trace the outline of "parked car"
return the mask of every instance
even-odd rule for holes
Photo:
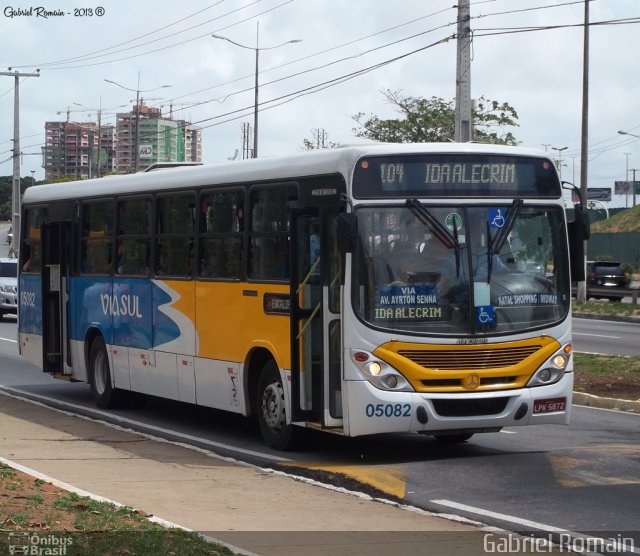
[[[611,261],[587,261],[587,286],[602,288],[627,288],[630,282],[630,277],[619,262]],[[597,298],[603,297],[607,298],[611,301],[620,301],[622,295],[618,294],[609,296],[593,296]]]
[[[17,315],[17,259],[4,258],[0,258],[0,320],[7,314],[13,314]]]

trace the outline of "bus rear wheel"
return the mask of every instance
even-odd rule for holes
[[[96,337],[91,345],[89,359],[89,380],[94,400],[97,406],[104,409],[116,407],[122,402],[124,392],[117,389],[113,388],[111,378],[108,355],[104,341],[101,337]]]
[[[257,392],[257,401],[256,405],[258,421],[261,433],[264,440],[269,447],[280,450],[292,449],[299,433],[293,425],[287,423],[287,417],[284,390],[281,376],[275,361],[271,360],[264,366],[260,375]]]

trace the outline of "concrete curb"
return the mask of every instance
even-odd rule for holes
[[[573,403],[577,405],[582,405],[590,407],[622,411],[640,413],[640,400],[626,400],[614,398],[608,398],[580,392],[573,392]]]
[[[590,313],[573,312],[572,315],[573,318],[579,318],[597,320],[618,321],[622,322],[635,323],[640,323],[640,317],[630,316],[625,316],[609,315]]]

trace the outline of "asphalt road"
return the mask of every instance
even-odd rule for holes
[[[583,353],[614,354],[619,355],[640,355],[640,324],[614,321],[573,318],[573,350]]]
[[[276,452],[263,447],[255,422],[235,415],[152,398],[138,408],[114,411],[99,411],[93,406],[88,385],[54,380],[18,357],[15,339],[16,323],[8,320],[0,323],[0,383],[5,390],[70,411],[203,448],[244,461],[311,477],[355,490],[371,492],[428,510],[460,515],[509,530],[545,535],[547,531],[564,530],[606,538],[622,533],[633,538],[639,548],[640,491],[640,416],[575,406],[570,427],[517,427],[497,433],[476,436],[464,445],[444,446],[430,438],[417,435],[394,435],[349,439],[309,431],[306,445],[298,452]]]

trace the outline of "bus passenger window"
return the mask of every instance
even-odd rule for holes
[[[117,251],[116,270],[117,274],[148,276],[150,268],[150,244],[151,222],[151,197],[141,197],[137,198],[118,200]]]
[[[249,251],[248,274],[251,279],[277,280],[288,280],[290,276],[289,261],[289,220],[288,203],[296,199],[296,188],[292,185],[288,184],[281,187],[256,188],[252,192],[250,204],[251,208],[251,221]]]
[[[114,207],[111,201],[86,202],[82,206],[82,219],[81,272],[89,274],[110,274],[113,270],[113,221]]]
[[[44,216],[44,209],[35,208],[26,212],[26,236],[22,240],[21,256],[22,262],[22,272],[39,273],[41,270],[41,227]]]
[[[154,273],[158,276],[192,277],[194,272],[193,263],[193,257],[196,210],[195,194],[191,193],[186,194],[166,196],[158,196],[156,204],[156,229],[155,260]]]
[[[224,190],[213,192],[205,192],[201,198],[199,274],[202,278],[223,279],[240,279],[243,275],[244,202],[244,190]]]

